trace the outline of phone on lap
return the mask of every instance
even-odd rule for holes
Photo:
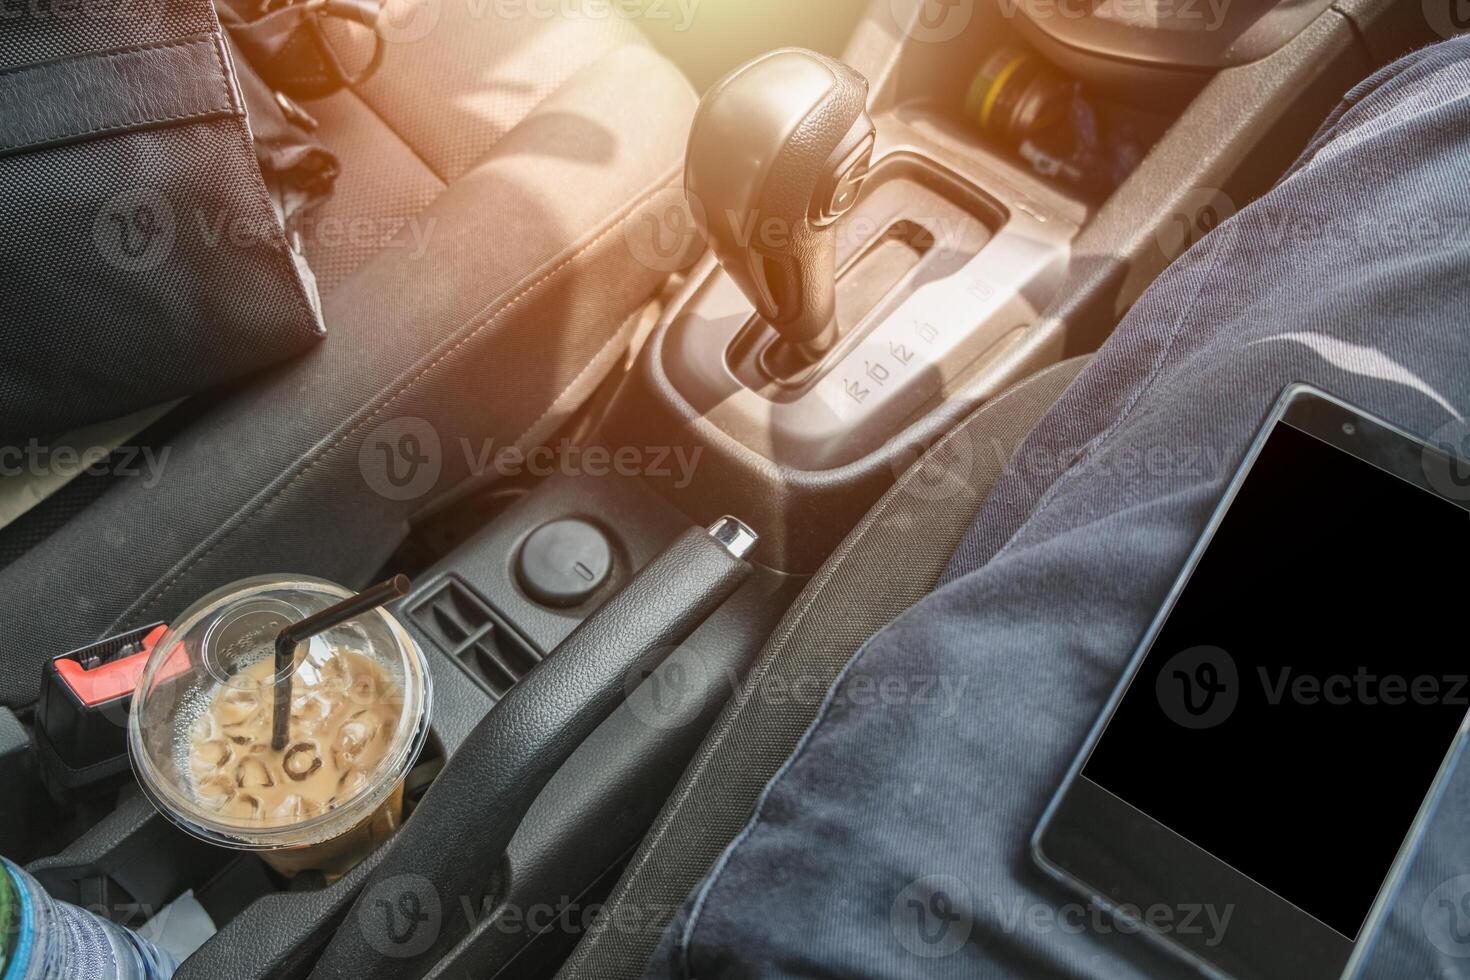
[[[1470,732],[1470,664],[1456,610],[1464,606],[1464,586],[1447,557],[1470,554],[1470,470],[1448,453],[1311,387],[1296,384],[1280,398],[1032,839],[1033,855],[1042,868],[1213,976],[1301,980],[1352,976],[1359,967]],[[1191,911],[1203,909],[1221,929],[1182,928]]]

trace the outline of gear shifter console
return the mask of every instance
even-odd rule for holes
[[[765,552],[783,570],[811,571],[912,458],[912,449],[938,436],[980,403],[1055,360],[1062,351],[1054,330],[1038,329],[1072,262],[1073,243],[1090,215],[1089,203],[996,152],[951,107],[920,98],[888,104],[901,87],[887,85],[881,104],[870,103],[867,82],[852,68],[807,50],[783,49],[759,58],[722,79],[705,97],[693,121],[686,160],[686,191],[714,254],[692,271],[638,358],[641,381],[609,416],[608,433],[617,439],[661,438],[708,453],[691,486],[677,488],[679,502],[698,499],[701,518],[709,510],[758,509],[768,534]],[[673,496],[672,483],[655,484]]]
[[[691,129],[686,165],[686,189],[695,213],[705,216],[711,246],[726,271],[766,322],[779,332],[797,361],[813,361],[829,350],[836,340],[836,220],[853,208],[870,168],[876,139],[875,127],[866,110],[868,82],[843,63],[803,49],[782,49],[742,66],[711,89],[702,102]]]

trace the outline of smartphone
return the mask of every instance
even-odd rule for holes
[[[1464,559],[1470,552],[1470,467],[1454,455],[1307,385],[1294,385],[1276,404],[1031,841],[1038,865],[1212,977],[1304,980],[1352,976],[1366,957],[1371,938],[1470,732],[1470,657],[1466,656]]]

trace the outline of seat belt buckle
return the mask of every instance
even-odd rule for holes
[[[168,627],[160,622],[93,643],[49,660],[43,666],[32,736],[40,762],[42,779],[53,798],[63,803],[97,795],[124,782],[128,774],[127,723],[133,692],[151,653]],[[180,658],[175,674],[187,667],[185,658]]]

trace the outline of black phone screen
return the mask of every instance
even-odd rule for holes
[[[1464,556],[1470,552],[1470,516],[1455,504],[1281,421],[1274,428],[1082,770],[1081,775],[1354,942],[1470,706],[1469,664],[1464,637]]]

